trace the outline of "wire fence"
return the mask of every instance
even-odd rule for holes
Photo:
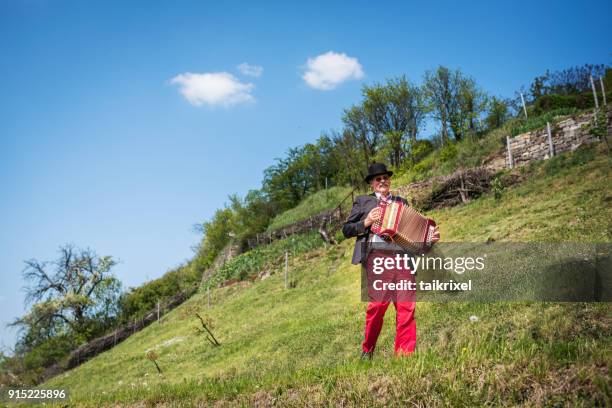
[[[151,309],[138,318],[131,319],[131,321],[116,328],[111,332],[87,342],[71,352],[67,359],[57,363],[46,369],[43,375],[44,380],[52,377],[81,364],[101,353],[114,347],[132,335],[155,322],[161,324],[163,315],[169,312],[180,305],[188,299],[196,292],[199,285],[194,285],[193,287],[179,293],[167,299],[157,301],[156,306]]]

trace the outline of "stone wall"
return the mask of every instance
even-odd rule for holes
[[[580,115],[572,116],[555,123],[551,123],[551,138],[554,155],[574,150],[582,145],[599,142],[599,138],[589,133],[588,129],[593,116],[592,112]],[[512,152],[513,166],[521,166],[533,161],[549,159],[547,158],[551,157],[547,128],[521,134],[509,139]],[[608,127],[608,135],[612,130],[612,109],[607,109]],[[490,163],[490,167],[495,170],[499,168],[501,164],[498,154],[497,161]],[[509,168],[509,160],[507,152],[505,152],[505,166]]]
[[[219,269],[227,262],[232,259],[236,256],[241,253],[240,247],[232,239],[231,242],[227,244],[217,256],[214,261],[212,266],[207,269],[203,272],[201,280],[202,284],[213,274]]]
[[[461,169],[450,175],[436,177],[420,182],[413,183],[399,188],[397,193],[405,197],[409,197],[412,205],[423,209],[427,209],[461,202],[481,194],[483,189],[489,188],[488,183],[493,175],[501,170],[509,168],[508,148],[504,147],[485,160],[481,166],[473,169]],[[572,116],[551,124],[551,131],[554,155],[575,150],[581,145],[599,142],[599,138],[589,133],[588,129],[593,116],[592,112],[580,115]],[[514,168],[535,161],[549,159],[550,151],[547,128],[521,134],[509,139],[512,150]],[[454,180],[467,177],[466,181],[474,176],[479,180],[481,184],[471,183],[475,186],[480,186],[483,188],[458,187],[453,185]],[[612,134],[612,110],[609,106],[606,112],[608,120],[607,125],[608,136]],[[454,194],[453,198],[435,201],[435,195],[440,192]],[[488,178],[483,175],[488,174]]]

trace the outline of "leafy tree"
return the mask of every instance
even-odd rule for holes
[[[486,105],[486,95],[477,85],[473,79],[462,74],[460,70],[453,71],[441,66],[434,71],[426,71],[423,88],[426,98],[433,113],[433,117],[440,122],[442,143],[447,144],[450,139],[451,130],[455,140],[459,141],[463,139],[466,133],[474,133],[476,129],[476,119],[480,117]]]
[[[382,137],[380,132],[373,131],[364,107],[360,105],[357,105],[345,110],[342,119],[345,126],[340,143],[345,142],[349,144],[341,146],[344,148],[350,144],[353,148],[357,147],[361,151],[365,168],[374,158],[379,148]]]
[[[493,97],[489,100],[488,107],[488,114],[485,120],[486,125],[489,130],[493,129],[498,128],[504,124],[510,117],[509,105],[507,101],[501,98]]]
[[[358,143],[355,138],[353,133],[346,129],[341,132],[334,132],[332,136],[334,147],[330,152],[330,159],[339,165],[338,171],[335,177],[336,184],[342,184],[347,183],[353,186],[358,186],[362,184],[367,171],[368,161],[367,156],[363,153],[363,149],[358,148]]]
[[[233,212],[232,222],[229,226],[233,237],[244,246],[247,239],[266,229],[270,221],[278,212],[276,204],[269,200],[265,193],[260,190],[250,190],[243,199],[234,194],[229,197],[230,201],[230,207]]]
[[[188,292],[198,284],[201,278],[201,274],[194,274],[194,264],[190,263],[186,265],[182,265],[167,272],[160,278],[149,281],[137,287],[130,289],[122,294],[120,299],[121,307],[121,321],[125,323],[142,316],[156,307],[158,300],[163,306],[167,300],[182,292]]]
[[[488,99],[486,94],[476,83],[474,79],[463,75],[459,73],[458,77],[459,83],[458,87],[459,91],[458,97],[459,97],[457,116],[451,116],[451,126],[455,135],[455,140],[460,140],[466,135],[472,136],[476,134],[478,130],[477,122],[485,110],[488,103]]]
[[[538,76],[535,78],[530,87],[531,96],[535,100],[545,95],[555,94],[562,95],[574,95],[591,91],[590,76],[596,79],[600,77],[604,77],[608,68],[603,64],[584,64],[584,65],[569,68],[557,71],[551,71],[547,70],[544,75]]]
[[[200,274],[207,268],[211,266],[215,258],[230,241],[230,231],[228,227],[232,223],[233,213],[229,207],[216,210],[211,220],[205,222],[195,227],[203,234],[203,238],[196,250],[196,260],[197,266]]]
[[[273,203],[278,211],[283,211],[296,205],[307,195],[322,189],[325,185],[326,180],[334,180],[342,163],[332,160],[331,153],[334,147],[331,139],[324,135],[319,138],[315,144],[307,144],[301,147],[289,149],[286,158],[278,159],[276,164],[267,168],[264,173],[264,178],[262,190]]]
[[[457,97],[458,89],[456,75],[446,67],[440,66],[434,71],[426,71],[423,85],[426,98],[429,104],[434,118],[440,122],[441,128],[441,138],[443,144],[448,143],[450,136],[449,124],[452,116],[457,114],[459,98]]]
[[[371,133],[385,138],[390,155],[389,160],[392,165],[398,167],[401,163],[406,153],[416,141],[418,132],[422,126],[426,113],[426,109],[420,88],[411,84],[405,77],[388,80],[385,85],[378,84],[363,87],[363,111]]]

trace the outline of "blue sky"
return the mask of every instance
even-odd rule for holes
[[[375,2],[156,2],[5,0],[0,3],[0,241],[0,303],[1,345],[12,346],[16,333],[3,326],[24,312],[21,272],[24,259],[52,260],[61,244],[70,243],[121,259],[115,271],[126,288],[156,277],[191,257],[199,237],[190,230],[193,224],[207,219],[235,192],[242,194],[260,185],[263,170],[290,147],[315,140],[322,131],[339,128],[342,110],[359,101],[361,86],[403,74],[418,83],[426,70],[443,64],[472,75],[489,94],[509,96],[547,69],[555,70],[585,63],[612,63],[612,50],[608,25],[612,7],[609,1],[576,2],[564,1]]]

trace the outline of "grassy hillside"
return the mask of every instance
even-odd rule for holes
[[[66,388],[76,406],[123,405],[140,407],[164,402],[168,406],[190,406],[215,402],[220,405],[336,406],[340,405],[407,406],[549,405],[609,405],[611,396],[609,370],[612,354],[612,308],[609,304],[569,303],[418,303],[416,311],[418,339],[417,352],[407,358],[393,359],[394,311],[390,308],[373,362],[359,362],[365,306],[360,300],[359,269],[349,264],[353,241],[349,239],[334,247],[318,248],[290,257],[289,270],[297,287],[285,291],[281,272],[261,281],[247,281],[212,291],[212,307],[208,310],[206,293],[200,293],[156,323],[94,359],[43,384],[41,388]],[[611,159],[590,149],[575,154],[563,156],[526,169],[530,180],[504,191],[499,201],[489,195],[466,205],[430,213],[439,223],[444,241],[464,240],[481,241],[492,238],[498,241],[563,240],[596,242],[611,241],[612,197]],[[196,311],[210,321],[221,346],[214,348],[194,329],[199,326]],[[155,350],[164,375],[158,375],[152,362],[145,357],[148,350]],[[469,320],[471,315],[479,316],[477,323]]]
[[[350,188],[337,186],[328,189],[319,191],[306,197],[298,206],[282,213],[275,217],[271,222],[268,228],[269,231],[273,231],[302,220],[306,219],[311,216],[319,214],[324,211],[334,208],[351,192]]]

